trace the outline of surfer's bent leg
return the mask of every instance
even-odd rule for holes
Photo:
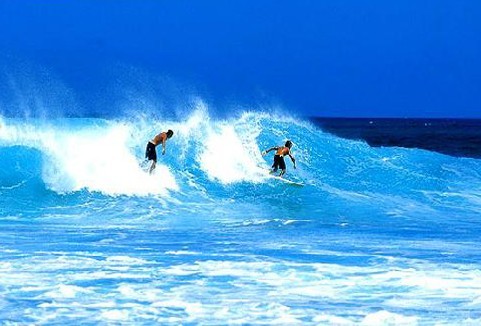
[[[278,167],[281,169],[281,173],[279,175],[280,177],[284,175],[286,171],[286,165],[284,159],[285,158],[281,156],[277,156],[279,157],[278,162]]]

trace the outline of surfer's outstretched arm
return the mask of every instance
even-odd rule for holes
[[[273,150],[277,150],[279,148],[277,147],[273,147],[269,148],[269,149],[262,152],[263,157],[264,156],[268,153]]]

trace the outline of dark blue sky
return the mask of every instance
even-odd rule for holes
[[[67,90],[75,100],[65,100],[80,110],[111,110],[126,98],[119,95],[124,84],[126,89],[138,89],[139,98],[168,96],[170,88],[177,99],[184,94],[198,94],[214,107],[227,108],[236,104],[257,106],[276,103],[290,110],[306,115],[330,116],[437,117],[481,117],[481,1],[410,0],[396,1],[376,0],[258,1],[115,0],[75,1],[0,0],[0,73],[1,105],[11,107],[19,103],[17,90],[32,87],[44,88],[33,93],[55,94]],[[25,75],[37,81],[25,84]],[[135,105],[135,92],[131,93],[130,103]]]

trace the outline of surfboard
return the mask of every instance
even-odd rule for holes
[[[271,178],[281,181],[287,184],[292,186],[296,186],[301,187],[305,185],[303,182],[298,182],[294,181],[281,177],[277,176],[279,175],[274,175],[271,169],[263,166],[259,166],[262,170],[266,172],[268,177]]]
[[[271,174],[270,178],[274,178],[275,179],[283,182],[289,185],[301,187],[304,186],[304,183],[301,182],[297,182],[289,180],[288,179],[277,176],[272,176]]]

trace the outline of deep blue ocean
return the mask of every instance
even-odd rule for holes
[[[480,325],[481,319],[481,168],[479,135],[480,121],[447,120],[303,119],[270,113],[244,112],[234,117],[217,119],[201,104],[183,119],[156,119],[143,115],[120,118],[0,118],[0,325],[182,325],[265,324],[298,325]],[[287,159],[287,178],[305,183],[305,187],[294,187],[269,177],[264,171],[271,165],[272,155],[261,157],[261,150],[283,143],[291,138],[297,169]],[[160,155],[156,173],[147,175],[143,159],[146,142],[159,132],[171,128],[176,133],[168,142],[165,156]]]

